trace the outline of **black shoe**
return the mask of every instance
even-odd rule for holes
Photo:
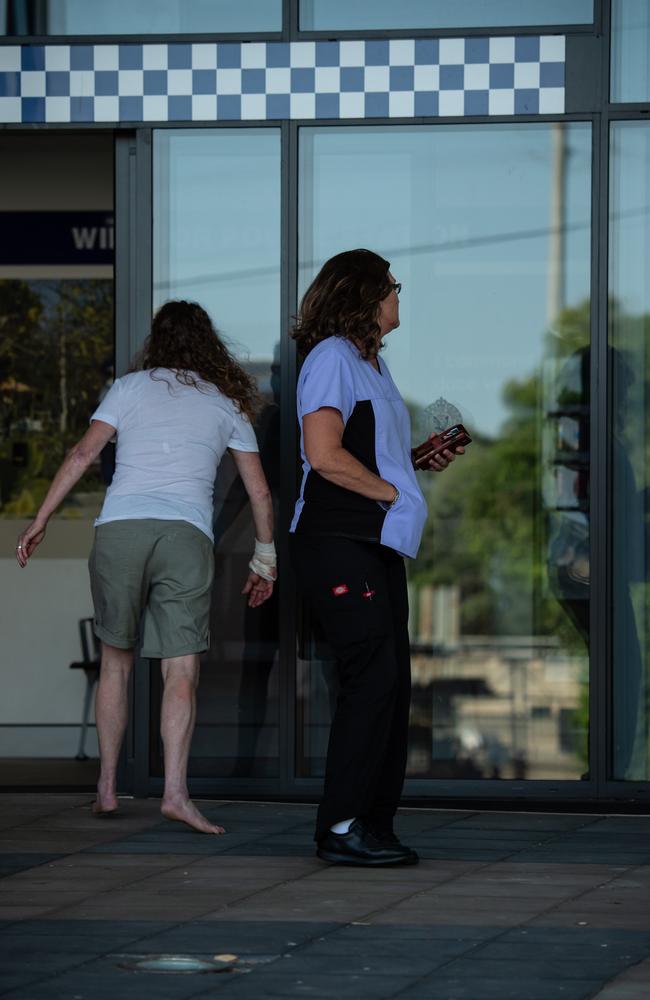
[[[371,825],[367,825],[367,829],[371,836],[380,844],[385,847],[401,850],[412,857],[411,864],[418,863],[419,857],[416,851],[402,843],[391,828],[384,828],[374,827]]]
[[[370,834],[360,819],[356,819],[352,824],[347,834],[336,834],[330,831],[318,842],[317,855],[321,859],[330,863],[374,867],[395,865],[412,864],[417,862],[417,855],[400,845],[384,845]]]

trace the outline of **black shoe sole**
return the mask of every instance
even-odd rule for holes
[[[398,858],[381,859],[367,858],[357,858],[351,855],[345,855],[338,853],[319,849],[315,852],[320,859],[331,864],[340,864],[361,867],[382,867],[408,865],[418,864],[419,859],[416,854],[405,855]]]

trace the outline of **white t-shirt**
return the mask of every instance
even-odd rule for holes
[[[154,379],[149,371],[130,373],[116,380],[91,418],[115,426],[117,433],[116,470],[95,525],[117,520],[147,518],[185,521],[195,525],[213,540],[213,490],[217,469],[226,448],[247,452],[258,452],[258,446],[254,430],[248,418],[238,411],[236,404],[210,383],[201,383],[201,389],[181,384],[170,369],[156,369]]]

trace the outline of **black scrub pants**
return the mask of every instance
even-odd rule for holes
[[[408,631],[408,601],[404,561],[395,551],[379,544],[340,537],[292,534],[292,556],[298,582],[336,656],[340,687],[329,739],[323,799],[318,812],[315,839],[319,840],[338,821],[358,817],[381,829],[391,829],[401,794],[406,768],[410,698],[410,651]]]

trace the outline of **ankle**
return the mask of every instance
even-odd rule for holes
[[[187,789],[179,788],[173,788],[171,789],[165,789],[163,793],[162,800],[164,802],[181,804],[180,803],[188,803],[190,800],[189,794]]]

